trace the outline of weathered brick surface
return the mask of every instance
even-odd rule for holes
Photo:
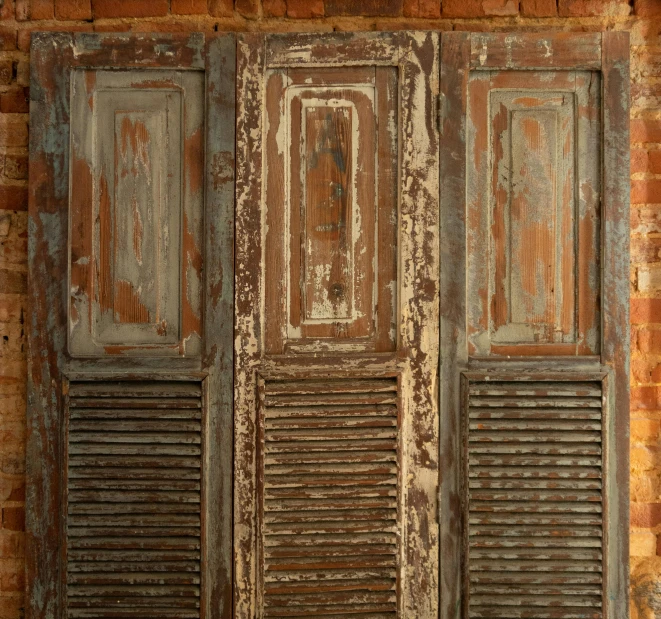
[[[509,31],[572,30],[576,31],[629,30],[632,44],[631,207],[631,352],[631,505],[632,619],[661,618],[661,0],[433,0],[5,0],[0,9],[0,619],[23,618],[24,558],[26,361],[24,336],[27,246],[27,174],[29,57],[30,32],[34,30],[105,31],[157,31],[172,32],[246,30],[292,31],[301,30],[388,30],[426,28],[442,30]]]

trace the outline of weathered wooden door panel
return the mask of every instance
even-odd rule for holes
[[[204,76],[202,72],[160,71],[121,72],[104,70],[82,69],[73,71],[71,97],[72,118],[71,215],[71,280],[70,353],[75,356],[110,354],[154,354],[199,355],[201,351],[201,285],[202,237]]]
[[[41,34],[33,40],[31,139],[29,384],[28,489],[28,617],[170,617],[231,617],[231,416],[232,318],[234,37],[122,35]]]
[[[625,34],[538,36],[452,33],[442,38],[441,223],[441,431],[441,617],[615,618],[628,616],[628,545],[621,532],[628,530],[628,287],[627,92],[628,52]]]
[[[437,557],[438,419],[436,392],[438,301],[438,227],[437,140],[434,124],[438,38],[435,34],[403,34],[242,36],[238,45],[237,263],[235,397],[236,440],[235,525],[235,612],[237,617],[342,616],[353,613],[384,617],[436,617],[438,604]]]

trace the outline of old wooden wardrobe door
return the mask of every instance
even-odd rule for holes
[[[628,615],[628,301],[629,279],[628,252],[628,39],[626,33],[560,34],[549,36],[451,33],[443,36],[441,87],[444,107],[441,136],[442,225],[441,246],[442,369],[441,380],[441,618],[622,619]]]
[[[235,617],[340,617],[352,612],[372,617],[436,617],[438,609],[438,536],[437,513],[438,465],[438,145],[434,113],[437,89],[438,35],[430,33],[243,36],[238,41],[237,142],[235,394]]]
[[[231,617],[232,323],[233,266],[232,255],[235,41],[233,36],[106,35],[41,33],[33,37],[32,56],[29,234],[29,321],[27,575],[28,584],[27,617],[32,619],[129,617],[194,619]]]

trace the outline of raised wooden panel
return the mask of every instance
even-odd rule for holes
[[[523,381],[493,375],[464,379],[467,492],[466,561],[467,618],[472,619],[487,618],[572,619],[578,617],[598,619],[604,616],[605,528],[606,491],[604,487],[605,467],[605,390],[600,375],[587,379],[569,374],[565,377],[532,376]]]
[[[150,71],[129,74],[111,71],[75,70],[72,79],[72,151],[69,346],[72,356],[116,354],[197,355],[201,345],[201,316],[203,116],[203,74],[194,72]]]
[[[261,387],[262,466],[263,490],[261,510],[262,528],[261,552],[263,557],[262,590],[264,617],[306,616],[333,617],[355,614],[362,616],[396,617],[398,606],[398,538],[400,506],[400,427],[398,409],[398,386],[396,378],[369,379],[267,380]]]
[[[394,179],[397,156],[396,113],[396,74],[393,68],[322,69],[315,70],[313,78],[306,69],[271,70],[267,76],[266,95],[267,117],[267,171],[266,302],[268,353],[278,353],[287,350],[303,352],[342,346],[355,350],[392,350],[394,346],[394,305],[396,298],[396,197]]]
[[[599,349],[599,297],[600,85],[598,75],[587,72],[492,72],[474,72],[469,82],[468,178],[470,231],[468,237],[469,314],[469,353],[479,355],[595,354]]]
[[[200,618],[202,544],[201,503],[203,424],[203,390],[200,382],[141,381],[74,381],[69,384],[66,405],[66,616],[72,619],[97,619],[123,617],[168,617],[180,619]]]

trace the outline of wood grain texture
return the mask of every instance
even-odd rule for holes
[[[233,477],[233,348],[234,284],[234,181],[235,117],[236,40],[234,35],[224,34],[208,39],[206,55],[206,132],[205,219],[204,347],[202,363],[208,374],[207,383],[208,411],[206,444],[205,511],[207,544],[205,549],[206,615],[209,619],[229,619],[232,615],[232,499]]]
[[[598,76],[583,72],[538,72],[508,71],[473,72],[468,86],[469,116],[467,142],[472,161],[468,171],[470,232],[468,236],[469,322],[469,351],[475,355],[596,354],[599,349],[599,217],[600,173],[599,138],[600,82]]]
[[[375,67],[355,69],[318,68],[313,78],[306,69],[269,70],[266,89],[267,133],[266,199],[268,206],[265,248],[270,277],[265,281],[267,353],[337,349],[386,351],[394,349],[394,320],[396,269],[392,256],[396,251],[396,219],[387,214],[392,207],[392,171],[397,162],[394,75],[389,80],[382,67],[378,84]]]
[[[437,84],[437,36],[419,33],[404,34],[245,36],[239,43],[238,101],[245,102],[238,112],[237,197],[237,306],[235,376],[236,459],[235,510],[235,614],[242,617],[316,613],[341,615],[360,602],[377,614],[434,617],[438,603],[437,564],[438,415],[436,401],[437,333],[438,305],[438,212],[437,139],[432,110]],[[401,395],[399,454],[409,478],[400,498],[395,531],[406,543],[399,554],[401,586],[370,585],[370,575],[356,572],[350,561],[344,572],[349,589],[339,594],[331,566],[320,565],[312,581],[298,581],[298,570],[286,571],[274,585],[275,572],[263,562],[258,540],[271,521],[261,526],[255,496],[270,496],[270,473],[255,450],[259,434],[269,410],[257,406],[277,381],[286,390],[309,381],[333,378],[339,386],[395,373]],[[349,408],[346,414],[308,432],[321,440],[330,431],[350,453],[355,433]],[[299,492],[315,497],[313,474],[304,478]],[[313,410],[331,395],[315,395],[299,405]],[[360,543],[362,532],[344,535],[348,546]],[[345,330],[323,324],[351,320]],[[265,101],[264,115],[254,100]]]
[[[440,330],[441,366],[439,397],[441,437],[439,466],[442,472],[442,481],[439,488],[440,535],[440,619],[454,619],[461,616],[463,589],[460,576],[463,572],[463,507],[461,455],[461,392],[457,372],[467,365],[466,316],[466,183],[467,169],[466,144],[467,103],[470,57],[470,33],[444,33],[441,38],[440,84],[441,88],[440,151],[440,206],[441,210],[440,239],[441,270],[440,277]]]
[[[626,616],[629,608],[629,539],[620,532],[629,529],[629,329],[629,183],[624,181],[629,175],[629,34],[603,33],[603,65],[604,181],[602,210],[604,221],[603,244],[603,337],[602,362],[612,370],[610,420],[607,439],[610,443],[613,456],[608,464],[609,476],[607,489],[608,529],[607,595],[603,598],[610,617]]]
[[[68,617],[115,617],[118,613],[135,617],[159,616],[196,619],[200,617],[202,574],[202,499],[204,404],[203,389],[200,382],[126,381],[92,381],[69,381],[65,388],[65,454],[66,472],[64,509],[66,513],[66,605]]]
[[[441,278],[453,293],[442,306],[442,362],[442,427],[450,429],[441,450],[444,466],[440,503],[442,527],[441,617],[627,617],[628,548],[619,531],[628,528],[628,479],[621,466],[628,467],[628,286],[625,275],[628,262],[628,231],[624,230],[628,193],[614,170],[628,167],[628,101],[624,75],[629,73],[627,38],[607,34],[536,37],[449,34],[443,36],[443,60],[447,44],[448,62],[441,79],[444,97],[442,129],[448,140],[442,159],[444,222],[448,220],[448,257]],[[500,341],[484,315],[498,310],[501,324],[522,310],[534,324],[548,320],[556,333],[545,346],[541,333],[518,343]],[[502,277],[489,284],[489,264],[496,248],[494,272],[506,274],[510,268],[519,269],[518,281],[505,274],[503,291],[492,296]],[[467,58],[454,50],[471,39],[471,61],[459,61],[463,71],[453,72],[451,54]],[[464,423],[463,461],[457,462],[453,430]],[[462,398],[457,395],[458,371],[469,367]],[[563,131],[561,107],[571,104],[573,118]],[[575,321],[576,343],[563,341],[569,336],[571,320]],[[509,306],[513,292],[520,297],[516,313]],[[578,512],[561,522],[561,507]],[[462,549],[453,542],[458,531],[466,542]],[[533,229],[545,210],[544,231]],[[466,260],[468,289],[462,288]],[[569,518],[572,536],[562,531]],[[556,242],[545,235],[555,228]],[[562,223],[572,211],[575,222]],[[595,519],[578,527],[579,518]]]
[[[28,333],[30,356],[27,517],[30,591],[25,615],[32,617],[63,616],[69,599],[69,617],[154,616],[191,617],[231,617],[231,496],[233,252],[234,37],[215,36],[206,55],[203,35],[63,35],[50,33],[33,37],[33,127],[30,162],[34,179],[31,211],[29,276],[32,313]],[[71,277],[82,286],[97,281],[97,300],[107,308],[108,326],[124,329],[109,346],[92,341],[92,331],[103,334],[103,321],[88,319],[84,354],[75,359],[67,354],[68,276],[68,236],[75,254]],[[208,61],[209,139],[205,135],[204,58]],[[161,332],[152,325],[159,312],[172,320]],[[196,390],[194,408],[184,406],[185,387]],[[207,306],[205,327],[212,335],[203,342],[203,290]],[[65,402],[73,403],[71,423],[65,428]],[[93,117],[96,104],[103,108],[89,128],[79,121]],[[70,564],[76,563],[67,584],[67,538]],[[89,139],[99,129],[107,139],[101,143]],[[170,286],[172,305],[158,295]],[[78,113],[72,130],[69,121],[70,105]],[[94,190],[100,199],[94,218]],[[75,458],[94,459],[79,467]],[[121,603],[114,609],[107,604],[110,598]],[[98,164],[96,183],[90,163]],[[205,140],[209,157],[204,168]]]
[[[89,70],[72,72],[72,175],[87,181],[71,184],[71,259],[70,352],[75,356],[115,354],[199,355],[201,339],[201,261],[203,190],[202,186],[203,76],[196,72],[142,71],[138,74]]]
[[[604,374],[594,374],[590,380],[568,373],[558,380],[549,379],[547,375],[528,374],[525,381],[511,381],[494,373],[486,375],[465,375],[463,381],[465,408],[463,426],[465,453],[467,523],[465,535],[467,618],[503,616],[548,617],[603,616],[602,594],[604,590],[605,538],[604,491],[607,455],[604,435],[608,421],[605,413]]]
[[[260,391],[261,473],[264,479],[260,510],[262,536],[258,551],[263,560],[262,589],[265,617],[307,613],[313,608],[316,616],[336,616],[345,612],[376,613],[384,617],[397,617],[398,562],[399,546],[397,523],[401,492],[400,479],[398,392],[397,377],[372,379],[325,379],[262,381]]]

